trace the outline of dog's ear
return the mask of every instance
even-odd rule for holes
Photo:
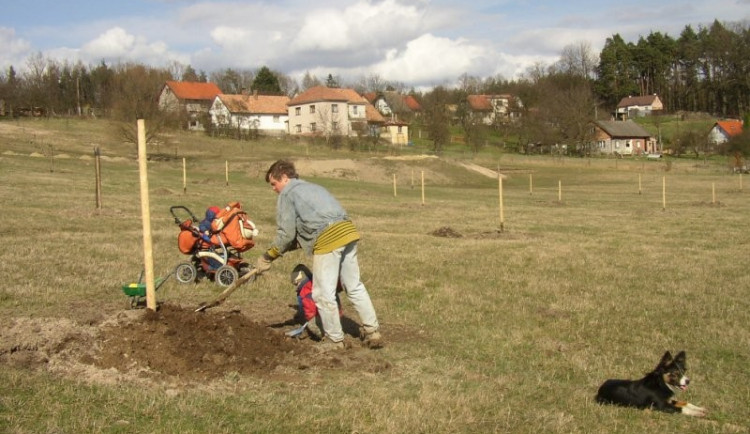
[[[685,351],[680,351],[675,358],[674,357],[673,363],[680,366],[684,369],[686,369],[686,355]]]
[[[660,370],[659,369],[664,367],[671,363],[673,359],[671,353],[667,350],[662,357],[658,365],[657,364],[656,370]]]

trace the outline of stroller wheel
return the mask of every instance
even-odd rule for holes
[[[197,276],[197,269],[193,264],[189,263],[181,263],[176,267],[175,272],[175,279],[182,284],[186,284],[195,283]]]
[[[215,273],[214,279],[216,283],[223,287],[227,287],[231,285],[238,277],[238,271],[231,266],[225,265],[217,269]]]

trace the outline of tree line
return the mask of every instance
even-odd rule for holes
[[[298,81],[280,71],[274,71],[264,66],[256,70],[226,68],[207,73],[176,62],[161,68],[133,62],[108,65],[103,61],[95,65],[54,60],[37,53],[27,58],[25,71],[19,74],[13,66],[0,73],[0,95],[6,114],[19,115],[30,111],[51,116],[100,116],[126,120],[153,115],[156,111],[156,96],[166,80],[212,81],[227,95],[254,90],[292,95],[315,85],[350,87],[362,93],[394,90],[411,93],[424,102],[463,106],[467,95],[509,93],[518,96],[527,119],[529,135],[533,129],[536,141],[580,140],[584,123],[596,117],[608,118],[620,99],[627,96],[658,94],[668,112],[691,111],[704,112],[723,117],[740,117],[746,114],[750,105],[750,31],[746,23],[723,24],[715,20],[711,25],[694,29],[687,25],[677,39],[660,32],[652,32],[634,42],[626,42],[618,33],[606,39],[602,51],[596,55],[586,41],[564,47],[558,61],[550,65],[534,64],[521,77],[511,80],[499,76],[480,78],[463,74],[455,87],[438,86],[430,91],[419,93],[399,82],[385,80],[375,74],[348,83],[340,77],[330,75],[323,81],[308,72]],[[450,116],[430,108],[436,116],[469,125],[461,112]]]

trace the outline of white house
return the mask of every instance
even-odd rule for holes
[[[496,95],[469,95],[467,98],[468,111],[475,120],[485,125],[492,125],[494,124],[508,122],[519,117],[522,106],[521,100],[512,95],[506,94],[500,94]]]
[[[652,114],[652,112],[663,110],[663,103],[656,94],[651,95],[637,96],[629,96],[621,99],[617,107],[616,114],[618,119],[625,120],[636,116],[640,117]]]
[[[259,95],[255,93],[251,95],[239,94],[221,94],[216,96],[209,110],[212,124],[218,128],[237,129],[241,131],[254,131],[266,135],[285,135],[288,130],[288,117],[287,104],[290,100],[289,96],[266,95]]]
[[[708,142],[714,144],[721,144],[726,143],[729,139],[742,133],[743,129],[743,122],[739,120],[729,120],[716,121],[709,133]]]
[[[329,136],[333,135],[352,136],[371,134],[373,128],[377,129],[385,120],[367,100],[352,89],[342,88],[331,88],[323,86],[315,86],[301,93],[288,102],[289,134],[294,135],[310,135]]]

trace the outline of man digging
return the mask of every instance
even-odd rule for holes
[[[270,166],[264,179],[279,196],[277,202],[277,235],[272,245],[256,262],[256,271],[259,275],[269,270],[273,261],[289,251],[301,246],[308,255],[313,255],[313,285],[312,296],[319,313],[325,337],[319,346],[322,350],[342,349],[344,337],[336,297],[336,289],[339,281],[362,321],[362,340],[370,348],[381,348],[382,342],[378,320],[368,292],[361,281],[357,255],[357,242],[360,237],[354,225],[341,205],[326,189],[319,185],[300,180],[293,163],[286,160],[278,160]]]

